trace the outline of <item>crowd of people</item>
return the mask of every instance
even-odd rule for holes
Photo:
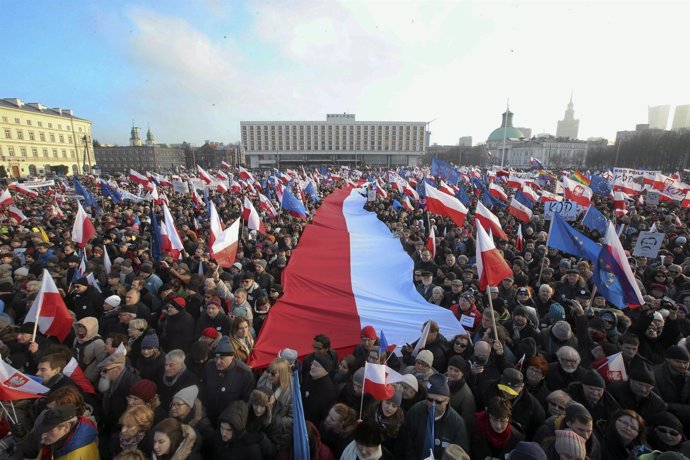
[[[184,195],[165,190],[184,248],[179,260],[166,253],[159,261],[152,256],[151,218],[161,219],[161,207],[149,201],[116,201],[99,196],[97,179],[82,177],[80,182],[99,198],[90,211],[97,235],[81,249],[71,239],[77,200],[60,199],[64,218],[53,214],[59,188],[32,197],[15,194],[15,204],[27,219],[0,224],[0,353],[7,364],[41,382],[49,391],[39,398],[5,402],[0,434],[15,444],[10,458],[73,459],[296,459],[293,448],[293,373],[298,372],[311,459],[539,459],[560,460],[669,459],[690,457],[690,393],[689,364],[690,251],[686,211],[671,201],[632,209],[617,222],[625,225],[619,239],[630,253],[640,232],[654,226],[666,236],[657,259],[630,256],[628,260],[646,302],[637,309],[618,309],[594,289],[592,261],[573,257],[546,245],[549,222],[537,204],[531,221],[522,223],[498,206],[494,211],[509,238],[495,243],[514,273],[487,292],[478,291],[472,202],[464,227],[458,228],[451,219],[426,212],[421,201],[412,212],[393,204],[403,198],[389,185],[387,198],[371,192],[366,207],[387,224],[414,262],[413,283],[426,302],[451,310],[467,333],[445,338],[433,320],[418,353],[409,345],[396,352],[381,349],[376,329],[368,325],[360,331],[361,342],[347,355],[332,349],[328,329],[313,337],[313,352],[303,357],[290,347],[290,336],[265,370],[246,365],[267,317],[284,292],[280,281],[304,228],[318,209],[319,201],[307,199],[308,219],[299,219],[284,212],[272,219],[263,214],[266,234],[244,230],[233,266],[221,268],[209,254],[207,209]],[[63,341],[42,334],[27,313],[38,295],[44,270],[49,271],[74,319],[72,333]],[[385,364],[403,375],[389,399],[380,401],[363,391],[365,363]],[[237,219],[243,212],[235,194],[213,190],[208,194],[225,223]],[[322,200],[336,188],[354,185],[344,179],[323,181],[318,188]],[[600,371],[616,353],[621,353],[626,375]],[[592,204],[610,215],[614,207],[609,197],[597,197]],[[388,178],[385,170],[367,170],[363,177]],[[137,184],[122,182],[116,185],[137,195]],[[575,227],[597,241],[602,236],[575,223]],[[427,245],[431,229],[437,235],[435,248]],[[433,411],[433,440],[429,433],[429,411]],[[274,198],[269,184],[263,182],[263,193]],[[525,242],[515,241],[519,226]],[[258,196],[247,193],[260,209]]]

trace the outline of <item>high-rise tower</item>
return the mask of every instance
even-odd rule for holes
[[[573,107],[572,94],[566,110],[563,120],[558,121],[557,126],[557,131],[556,136],[560,138],[568,138],[572,140],[576,140],[577,138],[579,126],[579,119],[574,119],[574,111]]]

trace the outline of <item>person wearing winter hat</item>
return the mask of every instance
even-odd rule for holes
[[[542,448],[538,443],[534,442],[520,441],[515,448],[511,453],[509,459],[512,460],[547,460],[546,454]]]
[[[424,452],[426,432],[430,411],[433,411],[435,421],[434,428],[434,445],[433,450],[434,458],[442,457],[444,446],[451,444],[459,444],[465,451],[469,451],[469,441],[465,421],[450,405],[450,391],[446,377],[441,374],[434,374],[424,383],[427,393],[426,401],[421,401],[415,404],[405,415],[405,427],[404,432],[401,436],[403,444],[401,445],[405,458],[424,458],[429,455],[428,451]]]
[[[203,386],[201,393],[206,397],[202,401],[207,411],[208,416],[212,423],[216,421],[222,410],[232,402],[240,399],[247,400],[255,386],[255,380],[250,368],[243,362],[235,358],[235,352],[228,337],[223,337],[213,352],[214,360],[207,362],[203,370],[202,377]]]
[[[638,413],[646,419],[648,419],[667,410],[668,405],[654,390],[656,383],[654,373],[651,367],[643,360],[632,365],[628,371],[628,381],[621,381],[613,382],[608,384],[608,390],[616,400],[623,407],[632,409]]]
[[[336,389],[329,375],[333,368],[334,364],[329,354],[320,354],[315,354],[306,378],[304,379],[304,383],[302,389],[305,418],[318,426],[326,417],[331,406],[336,402],[337,396]]]
[[[156,380],[163,374],[165,363],[165,358],[161,350],[158,336],[154,330],[148,330],[141,340],[141,350],[139,359],[137,360],[136,367],[141,377],[145,379]]]
[[[413,365],[408,366],[403,370],[403,374],[412,374],[421,382],[426,382],[430,376],[435,374],[436,372],[433,366],[434,357],[432,352],[428,350],[421,350],[416,357]]]
[[[571,326],[567,321],[559,320],[550,326],[543,328],[540,333],[538,343],[542,352],[542,353],[547,361],[552,362],[556,360],[556,353],[560,347],[567,345],[573,347],[577,347],[577,338],[574,337]]]
[[[186,309],[186,300],[181,297],[172,297],[163,307],[165,314],[165,318],[161,323],[161,332],[160,341],[163,349],[168,350],[178,349],[185,350],[189,350],[194,340],[194,330],[195,322],[193,317]]]
[[[663,412],[647,419],[651,429],[648,431],[647,442],[652,449],[662,451],[680,451],[681,445],[685,440],[683,424],[677,417],[669,412]]]
[[[91,317],[86,317],[75,324],[76,337],[74,343],[75,356],[78,358],[78,363],[88,380],[93,384],[97,383],[99,375],[97,364],[105,358],[105,344],[99,333],[99,328],[98,319]]]
[[[606,389],[606,382],[600,373],[593,369],[587,369],[579,382],[571,383],[567,390],[573,399],[583,404],[588,410],[594,420],[609,419],[622,407],[616,400]]]
[[[378,425],[372,422],[365,422],[359,424],[354,431],[354,440],[346,446],[340,458],[342,460],[382,460],[395,458],[390,452],[383,448],[382,444],[383,440],[381,431]]]
[[[148,406],[154,411],[160,404],[157,392],[158,388],[154,381],[147,379],[143,379],[136,382],[131,388],[127,400],[128,407],[144,404]]]
[[[365,367],[360,367],[353,375],[352,381],[342,386],[339,391],[337,401],[343,403],[356,410],[359,411],[360,406],[364,407],[368,407],[374,399],[369,393],[363,393]]]
[[[690,352],[684,347],[674,345],[666,349],[664,353],[665,362],[656,365],[653,368],[656,384],[656,389],[663,400],[671,405],[681,405],[675,410],[681,413],[690,413],[690,406],[683,394],[687,372],[690,364]],[[690,416],[683,420],[686,423],[690,422]]]
[[[221,301],[219,297],[215,296],[205,301],[204,311],[198,319],[195,330],[195,338],[198,339],[206,328],[212,328],[222,335],[229,335],[232,325],[232,321],[229,316],[224,313],[221,308]]]
[[[586,456],[586,452],[585,439],[584,439],[572,430],[567,429],[565,430],[555,430],[555,441],[554,446],[555,452],[559,455],[559,459],[574,460],[585,460]]]
[[[122,300],[119,295],[111,295],[104,300],[103,307],[103,314],[99,321],[99,331],[103,337],[107,337],[108,334],[112,332],[125,332],[124,327],[119,324],[119,314]]]
[[[425,388],[419,385],[419,380],[411,374],[405,374],[400,384],[403,391],[403,397],[401,405],[402,409],[406,412],[412,408],[417,403],[426,399],[426,393]]]
[[[454,409],[461,415],[465,417],[476,412],[476,404],[474,394],[466,382],[465,377],[470,372],[469,365],[461,355],[454,355],[449,360],[446,375],[448,379],[448,383],[450,392],[450,406]]]
[[[355,357],[355,363],[356,367],[362,367],[366,361],[370,351],[374,349],[377,343],[377,336],[376,331],[373,326],[367,325],[361,329],[360,335],[361,341],[355,348],[353,354]]]
[[[125,355],[117,352],[109,356],[97,365],[100,372],[100,379],[98,385],[98,391],[103,395],[102,408],[102,420],[104,428],[109,430],[113,428],[127,407],[127,398],[131,388],[140,378],[133,369],[125,365]]]
[[[182,389],[176,393],[170,405],[169,416],[178,420],[182,423],[191,426],[201,435],[202,439],[210,439],[213,433],[213,429],[209,420],[206,416],[202,403],[198,398],[199,391],[198,386],[194,385]]]
[[[75,314],[77,321],[85,317],[91,317],[100,318],[103,312],[103,298],[99,291],[94,287],[90,286],[86,278],[79,278],[72,286],[72,290],[65,300],[67,305]]]
[[[223,336],[215,329],[211,327],[206,327],[208,328],[203,329],[199,338],[199,340],[208,343],[210,349],[214,350]]]

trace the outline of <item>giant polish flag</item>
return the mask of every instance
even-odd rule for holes
[[[285,293],[272,308],[250,357],[249,364],[255,367],[266,367],[275,357],[277,351],[285,347],[285,337],[290,337],[290,347],[298,351],[300,357],[312,352],[313,336],[323,333],[329,336],[332,348],[341,355],[350,353],[361,340],[360,334],[362,327],[369,325],[384,331],[389,343],[402,344],[411,343],[418,339],[421,326],[430,319],[438,322],[443,336],[451,337],[464,331],[451,311],[428,303],[417,291],[412,280],[413,262],[387,227],[376,215],[363,209],[367,199],[360,195],[362,190],[347,188],[336,190],[325,199],[315,214],[313,223],[308,224],[300,239],[299,249],[293,253],[288,267],[283,273],[283,288]]]
[[[480,290],[484,290],[489,286],[497,286],[503,279],[514,276],[511,268],[510,268],[501,254],[496,248],[494,243],[481,224],[477,223],[476,260]]]
[[[72,231],[72,241],[82,248],[95,236],[96,232],[95,228],[81,205],[81,203],[77,202],[78,206],[78,211],[75,218]]]
[[[458,227],[463,227],[467,212],[467,208],[456,198],[440,191],[427,183],[424,183],[425,189],[427,209],[429,211],[441,215],[450,217]]]
[[[61,342],[63,342],[72,329],[73,319],[62,298],[55,283],[48,270],[44,269],[43,272],[41,288],[24,320],[24,323],[38,323],[38,328],[44,335],[56,337]]]
[[[503,230],[499,220],[481,201],[477,201],[475,212],[475,219],[479,221],[486,230],[491,230],[492,234],[502,240],[508,240],[508,237]]]
[[[239,244],[239,235],[241,224],[241,219],[238,218],[235,222],[225,229],[215,241],[212,247],[214,258],[220,267],[228,268],[235,262],[236,254]]]

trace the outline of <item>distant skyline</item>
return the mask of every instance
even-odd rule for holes
[[[431,121],[432,143],[457,145],[460,136],[472,136],[474,145],[483,142],[499,124],[509,97],[515,125],[554,134],[572,93],[576,118],[580,119],[579,136],[614,138],[617,130],[633,130],[638,123],[647,123],[647,106],[690,104],[690,3],[686,1],[657,2],[627,1],[597,2],[567,1],[453,2],[269,1],[241,2],[214,0],[59,2],[40,0],[33,2],[4,2],[0,37],[6,48],[0,59],[0,96],[69,109],[93,122],[93,136],[100,142],[127,145],[133,119],[144,132],[149,124],[159,142],[203,144],[204,140],[239,142],[241,120],[325,120],[326,113],[353,112],[360,121]]]

